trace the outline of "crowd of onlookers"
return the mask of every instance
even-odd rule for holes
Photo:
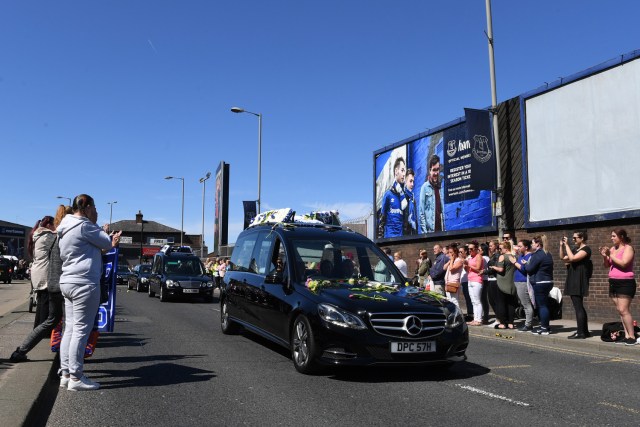
[[[469,326],[491,325],[497,329],[510,329],[542,335],[551,333],[549,322],[555,302],[559,303],[562,297],[558,289],[554,289],[554,263],[550,245],[545,234],[530,239],[514,239],[511,233],[504,233],[503,238],[481,243],[474,240],[467,243],[452,243],[444,247],[438,243],[433,246],[433,255],[430,259],[426,249],[420,249],[414,272],[420,286],[444,295],[460,308],[460,299],[464,298]],[[598,251],[602,258],[602,265],[608,270],[609,286],[609,296],[615,305],[625,332],[624,343],[630,346],[637,343],[632,317],[629,308],[636,291],[636,283],[633,270],[635,253],[625,229],[617,229],[611,232],[611,246],[601,246]],[[589,294],[589,284],[594,268],[591,249],[587,244],[587,232],[580,230],[574,232],[571,238],[573,245],[566,236],[561,239],[557,253],[567,269],[563,295],[569,296],[575,311],[577,330],[569,339],[584,339],[591,336],[588,327],[588,318],[583,301]],[[396,251],[393,257],[395,264],[406,277],[410,277],[407,264],[402,258],[402,252]],[[516,312],[520,307],[524,314],[524,322],[516,326]],[[534,316],[536,312],[540,325],[534,328]],[[495,320],[490,324],[489,311],[495,313]],[[386,247],[387,255],[392,252]]]
[[[215,286],[217,287],[221,287],[222,281],[228,268],[229,268],[230,260],[229,258],[220,257],[218,258],[207,258],[205,264],[205,268],[208,274],[209,274],[214,278]]]

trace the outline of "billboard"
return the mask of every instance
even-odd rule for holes
[[[382,241],[423,237],[430,237],[496,230],[492,206],[493,192],[495,188],[495,153],[489,112],[484,110],[466,110],[466,120],[460,119],[428,132],[417,135],[374,153],[374,203],[376,214],[376,240]]]
[[[640,53],[635,52],[553,83],[548,86],[520,96],[523,149],[523,179],[525,187],[525,227],[537,227],[632,217],[640,217],[640,186],[636,185],[637,164],[640,154]]]
[[[229,193],[229,179],[230,165],[222,161],[219,165],[216,171],[215,180],[214,209],[214,242],[213,253],[220,253],[220,247],[228,245],[228,215]]]

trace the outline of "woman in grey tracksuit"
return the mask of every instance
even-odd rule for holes
[[[72,206],[73,214],[65,216],[57,230],[59,238],[60,255],[62,262],[62,274],[60,278],[60,287],[65,300],[65,326],[60,348],[61,386],[67,385],[69,391],[99,389],[99,384],[88,379],[83,372],[85,346],[93,326],[100,302],[100,280],[102,273],[102,252],[110,249],[118,244],[120,233],[107,235],[108,226],[101,228],[96,224],[97,213],[93,199],[84,193],[75,198]]]

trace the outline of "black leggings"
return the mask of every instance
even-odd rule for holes
[[[61,292],[47,292],[48,297],[47,300],[48,304],[47,311],[48,315],[35,327],[25,340],[20,347],[20,352],[27,353],[33,348],[43,339],[50,337],[51,332],[60,321],[63,316],[64,299]],[[39,294],[37,298],[41,298]],[[40,304],[40,299],[37,303]]]
[[[584,307],[583,302],[584,297],[572,295],[571,300],[575,310],[576,315],[577,327],[577,334],[589,334],[587,313]]]
[[[503,293],[498,287],[498,291],[495,294],[495,304],[496,316],[502,325],[514,324],[515,310],[517,306],[517,298],[512,295]]]

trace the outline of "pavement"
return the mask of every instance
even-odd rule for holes
[[[58,355],[50,351],[49,342],[45,339],[28,354],[29,362],[12,363],[8,360],[11,354],[33,328],[34,314],[28,312],[27,302],[6,313],[0,313],[0,411],[3,426],[33,426],[44,425],[57,396],[59,381],[56,373],[59,366]],[[615,359],[625,359],[640,360],[640,344],[635,346],[626,346],[620,343],[607,343],[600,340],[602,323],[615,320],[593,320],[588,324],[592,337],[584,340],[571,340],[567,337],[575,332],[576,327],[574,319],[551,320],[551,334],[547,336],[534,335],[529,332],[520,332],[513,330],[499,330],[486,326],[469,327],[472,346],[474,337],[481,339],[503,339],[511,342],[563,351],[606,354]]]

